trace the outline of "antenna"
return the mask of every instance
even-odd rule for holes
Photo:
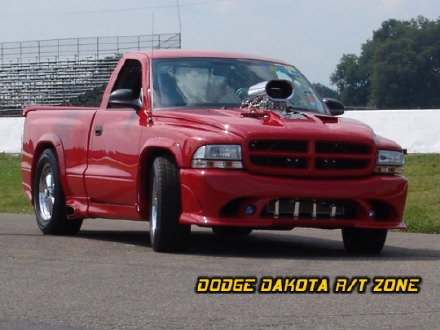
[[[179,0],[176,0],[176,3],[178,15],[179,31],[180,37],[181,35],[181,22],[180,7]]]
[[[151,112],[154,102],[153,97],[154,99],[153,84],[153,74],[154,73],[150,72],[149,77],[150,81],[149,82],[150,86],[148,90],[148,92],[150,97],[151,107],[149,111],[147,111],[147,121],[150,123],[154,122],[153,121]],[[152,62],[153,61],[154,43],[154,16],[155,14],[153,10],[152,15],[152,40],[150,61]],[[153,67],[152,63],[150,63],[151,68],[153,68]]]
[[[155,40],[154,35],[154,23],[155,25],[154,18],[155,14],[153,10],[152,15],[152,37],[151,54],[151,58],[153,57],[154,45]]]

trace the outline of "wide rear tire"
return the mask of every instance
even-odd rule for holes
[[[181,213],[181,192],[180,187],[179,172],[174,161],[166,157],[157,157],[152,164],[150,179],[150,239],[153,250],[157,252],[177,252],[186,250],[188,246],[190,234],[190,226],[180,224],[179,220]]]
[[[72,235],[78,233],[82,224],[82,220],[68,220],[66,216],[65,199],[61,184],[58,163],[56,155],[52,149],[45,149],[41,155],[36,166],[36,172],[33,190],[34,208],[39,229],[45,234],[60,235]]]

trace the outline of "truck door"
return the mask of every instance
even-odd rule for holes
[[[90,199],[90,205],[97,204],[111,204],[117,206],[130,206],[135,207],[137,202],[137,182],[139,158],[139,150],[142,127],[139,122],[139,116],[134,108],[124,107],[108,107],[97,112],[91,131],[89,154],[89,163],[85,178],[88,195]],[[132,59],[127,59],[121,69],[112,91],[119,89],[129,89],[133,90],[133,95],[142,99],[142,86],[146,76],[140,61]]]

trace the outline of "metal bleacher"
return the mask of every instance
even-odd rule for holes
[[[174,34],[164,34],[129,36],[64,39],[0,43],[0,116],[21,116],[24,107],[32,105],[72,105],[95,106],[99,105],[103,91],[112,72],[122,54],[129,51],[149,49],[180,48],[181,42],[180,33]]]

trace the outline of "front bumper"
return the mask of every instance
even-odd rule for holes
[[[406,178],[401,176],[385,176],[373,175],[368,177],[343,179],[334,178],[330,179],[317,178],[309,179],[263,176],[251,174],[245,171],[219,170],[181,169],[180,173],[183,205],[180,223],[209,227],[216,226],[234,226],[258,228],[290,229],[296,227],[303,227],[326,228],[330,229],[348,227],[384,229],[402,229],[406,227],[403,219],[408,183]],[[312,205],[323,201],[349,204],[352,211],[342,218],[332,217],[307,216],[299,218],[293,214],[268,214],[268,205],[273,205],[276,199],[309,201]],[[246,210],[248,206],[254,206],[255,214],[248,214]]]

